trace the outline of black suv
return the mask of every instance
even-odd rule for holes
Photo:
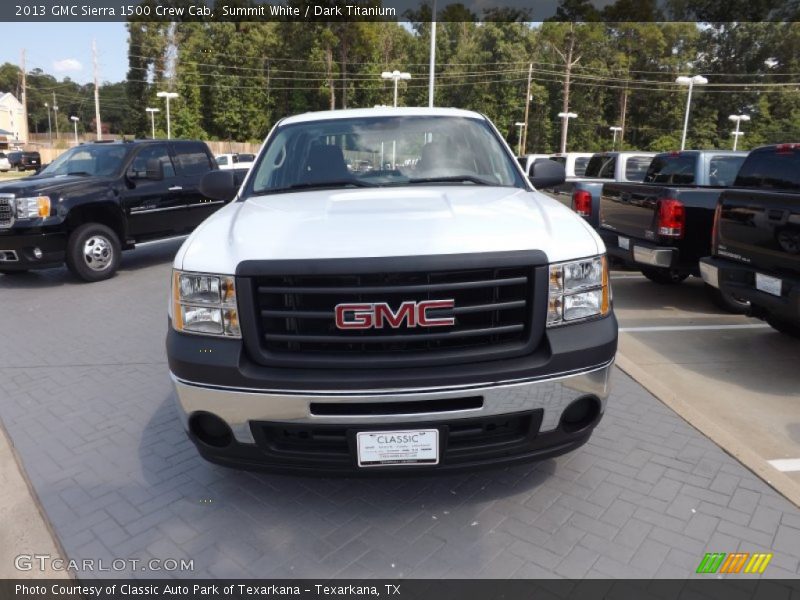
[[[227,201],[207,199],[198,189],[202,176],[218,167],[206,143],[198,141],[174,140],[144,140],[137,141],[83,144],[66,151],[36,175],[0,185],[0,274],[59,266],[65,262],[75,275],[86,281],[97,281],[111,277],[117,269],[121,250],[130,249],[138,242],[187,234]]]
[[[41,158],[39,152],[17,151],[13,151],[6,154],[11,168],[18,171],[37,170],[41,167]]]

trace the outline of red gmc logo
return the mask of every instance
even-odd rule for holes
[[[387,325],[396,329],[404,325],[409,328],[418,327],[426,327],[449,326],[454,325],[455,321],[454,317],[442,317],[438,318],[429,316],[428,310],[454,308],[454,300],[430,300],[426,301],[404,301],[396,312],[386,303],[364,303],[340,304],[335,307],[336,328],[345,330],[358,329],[382,328]]]

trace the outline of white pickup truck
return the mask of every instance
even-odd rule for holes
[[[284,119],[273,128],[234,201],[209,218],[185,241],[174,261],[166,350],[180,414],[190,437],[206,460],[230,466],[328,474],[445,471],[535,460],[567,452],[586,442],[603,414],[617,342],[617,323],[612,310],[605,246],[585,221],[533,186],[553,186],[564,179],[564,167],[550,160],[535,164],[529,181],[495,127],[483,115],[458,109],[378,108],[304,114]],[[236,189],[231,171],[216,171],[204,178],[200,190],[213,199]],[[346,167],[356,161],[370,161],[374,168],[354,173]]]

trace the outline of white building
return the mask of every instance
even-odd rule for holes
[[[0,93],[0,143],[5,142],[10,145],[19,144],[26,144],[28,140],[28,134],[23,106],[12,93]]]

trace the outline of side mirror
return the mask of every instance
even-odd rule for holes
[[[159,181],[164,180],[164,166],[162,161],[156,157],[152,159],[148,159],[146,163],[146,179],[150,180]]]
[[[563,165],[555,161],[545,159],[536,161],[530,166],[529,179],[533,186],[538,189],[555,187],[565,182],[566,178],[566,173]]]
[[[235,180],[235,175],[233,170],[212,170],[205,174],[201,180],[199,189],[203,195],[213,199],[227,201],[231,200],[238,190]]]

